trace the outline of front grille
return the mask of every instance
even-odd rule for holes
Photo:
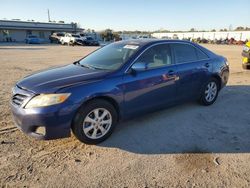
[[[25,98],[26,100],[28,96],[21,94],[15,94],[12,98],[13,105],[14,104],[18,106],[21,106],[25,100]]]

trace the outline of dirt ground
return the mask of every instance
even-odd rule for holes
[[[227,87],[222,90],[215,104],[206,108],[196,103],[190,103],[181,105],[121,123],[110,138],[99,146],[91,146],[80,143],[73,137],[65,139],[50,141],[38,141],[25,135],[14,127],[11,116],[9,105],[11,87],[21,78],[35,71],[46,68],[71,63],[95,49],[91,47],[75,47],[42,45],[36,46],[18,45],[8,46],[0,45],[0,52],[0,158],[0,186],[5,187],[150,187],[250,187],[250,71],[244,71],[241,67],[241,54],[242,46],[206,45],[211,50],[228,58],[231,68],[230,79]]]

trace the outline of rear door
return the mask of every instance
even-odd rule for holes
[[[195,98],[199,95],[200,90],[204,82],[208,79],[209,75],[209,73],[212,67],[210,62],[208,56],[199,49],[191,44],[183,43],[172,43],[171,46],[174,52],[175,62],[177,66],[176,71],[177,69],[177,74],[179,78],[177,85],[177,96],[178,100],[186,99]]]

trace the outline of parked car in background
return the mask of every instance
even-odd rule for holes
[[[65,33],[53,33],[49,38],[51,43],[58,43],[56,44],[60,43],[60,39],[65,36]]]
[[[83,45],[84,41],[84,40],[80,35],[76,34],[66,33],[65,36],[61,37],[60,40],[61,44],[63,45],[67,44],[68,45]]]
[[[243,62],[242,65],[243,69],[250,69],[250,42],[247,42],[245,46],[243,48],[242,54],[243,58]]]
[[[148,35],[141,35],[137,36],[137,39],[149,39],[151,37]]]
[[[28,44],[40,44],[44,41],[43,40],[34,35],[30,35],[26,37],[28,38],[25,39],[25,43]]]
[[[51,69],[28,76],[18,82],[14,87],[12,91],[11,108],[15,123],[24,132],[34,137],[41,139],[50,139],[61,138],[70,136],[71,130],[78,139],[83,142],[89,144],[96,144],[102,142],[110,136],[119,121],[164,108],[187,101],[193,100],[197,100],[204,105],[212,105],[216,100],[220,90],[227,84],[229,73],[229,66],[226,58],[216,54],[197,44],[186,41],[174,40],[148,40],[129,40],[113,43],[98,49],[89,55],[74,63],[66,66]]]
[[[100,44],[97,40],[93,39],[94,38],[90,36],[87,36],[83,37],[83,45],[88,46],[100,46]]]

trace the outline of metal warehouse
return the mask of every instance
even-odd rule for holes
[[[250,38],[250,31],[228,31],[226,32],[183,32],[159,33],[153,33],[152,36],[158,38],[162,38],[166,37],[171,38],[178,37],[179,39],[192,38],[190,39],[203,38],[213,40],[218,39],[216,40],[222,39],[233,38],[236,40],[243,40],[241,41],[249,40]]]
[[[30,35],[34,35],[40,38],[45,39],[43,40],[49,42],[49,37],[52,33],[57,32],[70,32],[74,33],[75,32],[80,32],[84,30],[79,28],[78,28],[76,23],[66,24],[62,23],[42,22],[29,21],[9,20],[0,20],[0,42],[24,42],[26,37]]]

